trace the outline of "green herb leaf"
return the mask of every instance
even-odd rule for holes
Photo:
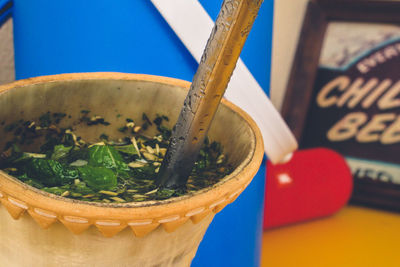
[[[17,176],[18,178],[19,179],[27,184],[40,189],[43,188],[43,185],[39,182],[38,181],[33,179],[29,177],[28,177],[26,173],[24,173],[22,174]]]
[[[59,161],[66,164],[70,164],[77,161],[77,160],[81,160],[88,161],[89,154],[87,148],[83,148],[79,149],[80,148],[73,148],[69,153],[67,157],[59,159]]]
[[[153,165],[146,165],[144,166],[139,168],[135,168],[131,169],[132,174],[133,172],[133,177],[134,177],[138,179],[155,179],[156,175],[157,175],[155,171],[155,170],[157,167]]]
[[[89,165],[94,166],[100,167],[104,167],[118,171],[128,171],[129,169],[128,165],[124,161],[122,156],[114,147],[107,145],[102,146],[96,145],[89,149]]]
[[[91,194],[95,192],[90,188],[87,186],[85,182],[80,182],[74,185],[74,191],[83,195]]]
[[[45,187],[41,189],[47,192],[52,194],[59,195],[63,194],[66,190],[64,189],[62,189],[58,187]]]
[[[46,186],[51,186],[62,185],[67,184],[73,182],[74,179],[78,177],[79,173],[75,169],[69,168],[56,161],[52,160],[32,158],[26,165],[25,168],[28,177],[36,179],[42,183]]]
[[[139,155],[138,151],[136,149],[133,144],[128,144],[130,145],[117,146],[113,146],[116,150],[122,153],[129,155]]]
[[[52,154],[51,157],[52,160],[58,160],[68,155],[69,152],[71,151],[72,147],[67,147],[63,145],[56,145]]]
[[[159,189],[156,193],[156,198],[160,200],[165,199],[167,199],[173,196],[176,192],[176,191],[172,189],[162,188],[164,189]]]
[[[84,167],[78,167],[78,170],[80,174],[81,179],[90,187],[95,190],[112,190],[116,188],[117,184],[117,177],[112,170],[108,169],[104,167],[98,167],[86,166]]]

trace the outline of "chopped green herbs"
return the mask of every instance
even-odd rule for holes
[[[103,133],[103,134],[100,135],[100,139],[108,141],[109,137],[109,136]]]
[[[114,140],[104,133],[99,136],[99,141],[92,143],[87,142],[75,133],[74,127],[62,128],[58,126],[62,119],[72,117],[64,113],[53,113],[47,112],[34,121],[25,121],[21,120],[9,124],[3,123],[3,130],[13,135],[13,140],[7,143],[3,151],[0,155],[0,169],[18,178],[25,183],[50,193],[65,197],[86,201],[110,203],[138,202],[152,200],[163,199],[178,196],[204,188],[214,184],[231,172],[231,168],[227,163],[227,157],[223,153],[220,143],[212,142],[207,138],[193,169],[186,188],[175,190],[158,188],[155,182],[162,161],[167,149],[171,130],[162,123],[168,121],[168,117],[159,114],[151,121],[146,114],[142,114],[142,125],[137,125],[132,118],[126,118],[123,125],[117,125],[119,131],[124,133],[125,137]],[[78,123],[83,123],[91,127],[103,127],[109,125],[104,118],[98,115],[89,117],[90,110],[82,110],[80,119]],[[146,136],[141,133],[149,127],[153,127],[159,131],[152,137]],[[34,143],[39,147],[38,151],[23,151],[24,145]]]
[[[51,121],[50,112],[48,112],[39,117],[39,121],[40,123],[39,122],[40,127],[46,127],[50,126]]]

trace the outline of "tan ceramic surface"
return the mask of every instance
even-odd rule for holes
[[[128,262],[136,262],[132,266],[185,266],[189,265],[206,230],[214,215],[235,199],[248,185],[258,169],[263,155],[263,146],[260,132],[249,116],[228,101],[223,101],[223,105],[219,109],[209,135],[212,140],[220,141],[223,145],[231,163],[236,167],[235,171],[211,188],[204,189],[194,194],[162,201],[150,201],[138,203],[112,204],[91,204],[51,195],[26,185],[0,171],[0,224],[0,260],[10,263],[19,262],[21,266],[28,266],[32,263],[39,262],[39,266],[78,266],[84,262],[96,262],[95,266],[123,266]],[[72,115],[72,120],[76,119],[81,109],[89,109],[93,115],[100,114],[113,124],[108,127],[91,128],[78,125],[76,132],[85,139],[93,141],[103,132],[116,138],[121,134],[112,126],[122,122],[128,116],[139,122],[143,111],[153,118],[157,112],[169,116],[171,124],[176,120],[190,83],[179,80],[155,76],[113,73],[88,73],[86,74],[69,74],[41,77],[19,81],[0,87],[0,121],[5,120],[11,122],[21,118],[26,120],[36,118],[44,112],[64,112]],[[0,148],[11,137],[3,136],[0,141]],[[20,221],[14,221],[7,216],[5,210],[15,219]],[[70,235],[68,230],[74,233],[79,235]],[[25,258],[19,257],[20,253],[24,254]],[[123,114],[119,120],[117,114]]]

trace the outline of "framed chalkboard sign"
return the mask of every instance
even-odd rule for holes
[[[354,179],[354,190],[351,202],[400,211],[400,0],[316,0],[309,2],[302,29],[282,110],[283,116],[297,137],[301,148],[318,147],[329,147],[344,155],[352,171]]]

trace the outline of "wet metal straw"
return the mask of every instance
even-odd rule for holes
[[[298,148],[297,141],[282,117],[272,104],[262,88],[243,61],[239,58],[227,88],[225,92],[224,97],[247,112],[257,124],[262,133],[264,144],[264,148],[269,160],[275,164],[283,161],[290,154]],[[198,0],[150,0],[198,63],[200,62],[203,51],[213,27],[214,22],[202,5]],[[263,5],[272,5],[274,1],[268,1],[268,3],[264,2]]]
[[[176,188],[185,185],[188,178],[215,113],[221,100],[247,37],[251,29],[263,0],[225,0],[214,26],[188,94],[186,98],[178,120],[174,128],[168,149],[160,170],[157,183],[162,187],[171,188]]]

